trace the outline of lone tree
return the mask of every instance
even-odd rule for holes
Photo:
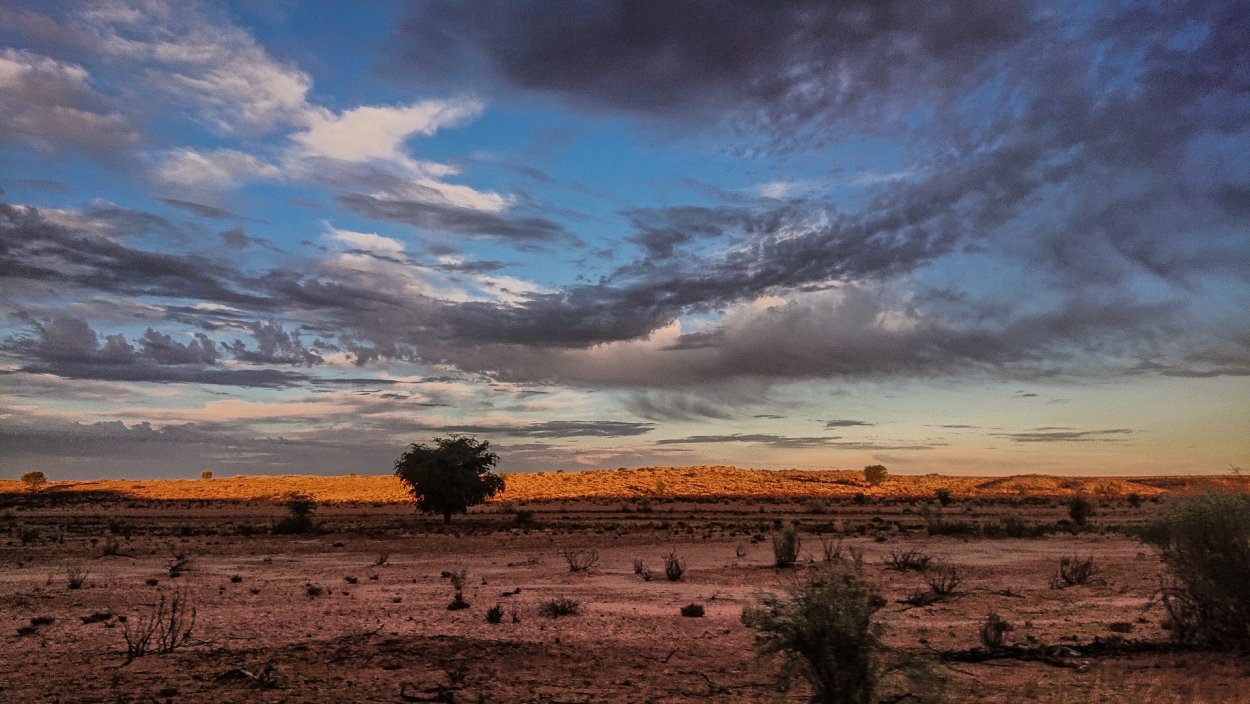
[[[866,466],[863,471],[865,480],[872,486],[876,486],[880,484],[886,479],[888,472],[887,468],[882,464]]]
[[[499,458],[490,449],[489,442],[457,434],[433,439],[433,445],[413,444],[394,462],[394,472],[408,487],[415,500],[417,509],[427,513],[442,513],[445,523],[450,523],[452,512],[465,513],[470,506],[480,504],[504,489],[504,478],[491,473]]]
[[[20,481],[27,485],[28,490],[33,492],[39,490],[47,483],[47,479],[45,475],[42,471],[29,471],[20,476]]]

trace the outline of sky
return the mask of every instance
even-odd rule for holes
[[[52,479],[294,473],[386,473],[405,445],[456,432],[491,441],[506,472],[675,465],[856,469],[879,462],[898,474],[1215,474],[1250,465],[1250,47],[1250,4],[1243,2],[1015,2],[1011,0],[812,2],[539,2],[136,2],[3,2],[0,12],[0,478],[40,469]]]

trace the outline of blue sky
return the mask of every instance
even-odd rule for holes
[[[491,440],[509,472],[679,463],[850,469],[881,461],[898,473],[1215,473],[1250,463],[1250,58],[1250,12],[1243,3],[642,3],[602,1],[553,10],[547,3],[8,3],[0,13],[0,473],[42,470],[54,478],[255,473],[385,472],[405,444],[456,431]]]

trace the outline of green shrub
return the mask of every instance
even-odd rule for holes
[[[291,492],[285,498],[284,505],[291,514],[279,521],[274,527],[273,532],[280,534],[297,534],[310,532],[314,527],[312,515],[317,505],[313,498],[305,494],[297,492]]]
[[[1159,595],[1171,618],[1172,633],[1177,640],[1214,647],[1250,647],[1250,495],[1239,493],[1208,493],[1178,499],[1148,533],[1163,550],[1162,557],[1175,583],[1162,588]]]
[[[773,534],[772,543],[775,566],[781,568],[793,566],[798,558],[801,545],[801,538],[796,526],[791,525],[778,533]]]
[[[787,687],[796,674],[812,685],[812,701],[830,704],[866,704],[872,700],[878,677],[877,657],[880,647],[877,630],[870,621],[881,602],[861,576],[853,571],[816,570],[810,573],[805,583],[793,587],[783,595],[766,594],[744,610],[742,620],[746,626],[756,630],[755,641],[757,652],[762,656],[781,654],[786,661],[781,673],[781,683]]]

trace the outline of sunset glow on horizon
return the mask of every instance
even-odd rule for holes
[[[879,462],[896,474],[1219,474],[1250,466],[1250,10],[1244,2],[956,3],[576,3],[558,12],[543,2],[146,2],[4,3],[0,24],[0,480],[38,469],[54,480],[249,474],[385,474],[405,445],[456,432],[491,441],[505,473],[661,465],[855,470]]]

